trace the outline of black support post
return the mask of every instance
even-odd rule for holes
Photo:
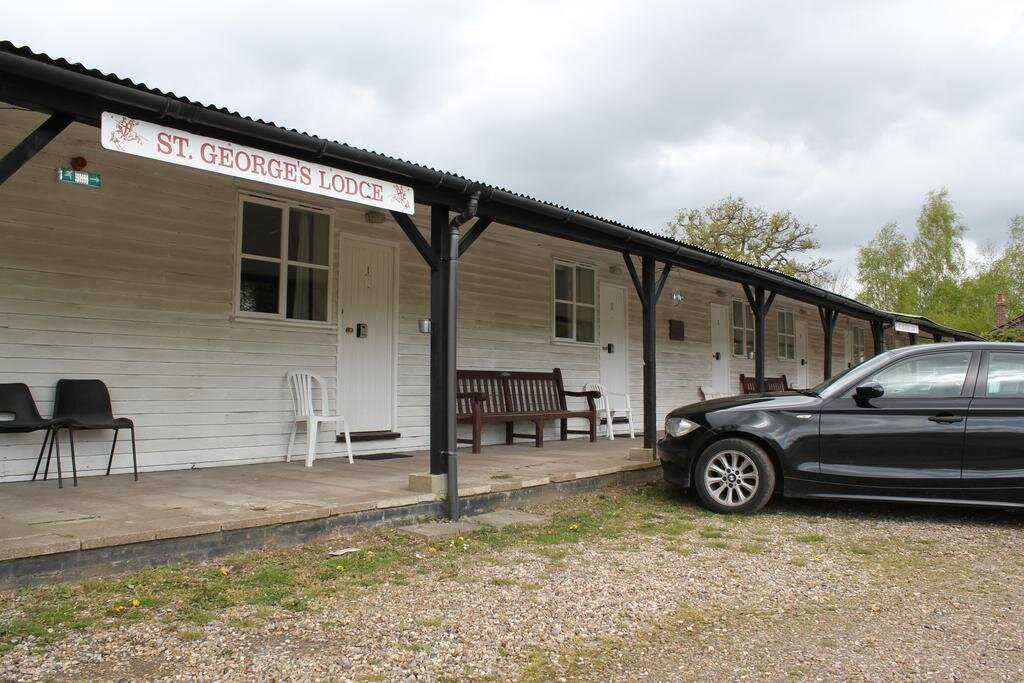
[[[39,126],[0,160],[0,185],[3,183],[66,128],[73,120],[72,116],[62,113],[55,113]]]
[[[918,335],[914,333],[910,333],[909,335],[908,333],[909,343],[911,345],[916,345],[917,343],[917,337]]]
[[[943,340],[943,335],[939,333],[933,333],[933,342],[936,343],[941,343]]]
[[[447,475],[449,518],[459,518],[457,430],[457,294],[459,257],[483,232],[492,221],[480,218],[467,235],[468,239],[464,244],[461,239],[461,226],[476,214],[480,193],[475,193],[469,198],[467,210],[449,221],[449,206],[442,204],[431,204],[431,241],[427,242],[409,216],[393,211],[393,217],[430,268],[430,321],[430,475]]]
[[[749,304],[755,318],[755,336],[754,351],[756,391],[762,394],[765,390],[764,378],[765,374],[765,353],[766,319],[775,298],[777,292],[766,293],[765,289],[757,286],[753,287],[744,283],[743,288]]]
[[[839,314],[837,310],[824,307],[819,307],[819,313],[822,324],[824,336],[824,379],[829,379],[832,375],[833,348],[834,334],[835,328]]]
[[[629,254],[624,252],[623,257],[629,273],[640,299],[643,312],[643,383],[644,413],[643,420],[644,448],[654,449],[657,435],[657,384],[656,361],[656,304],[665,285],[672,268],[670,264],[664,265],[660,277],[655,277],[656,260],[648,256],[641,257],[641,273],[638,277],[632,258]]]
[[[450,354],[447,346],[450,327],[448,319],[451,295],[451,232],[449,228],[449,211],[446,205],[431,205],[431,249],[435,265],[431,271],[431,296],[430,317],[431,321],[430,346],[430,473],[434,475],[448,473],[447,446],[449,440],[446,404],[450,372],[448,366]]]
[[[885,327],[883,321],[872,321],[870,322],[873,339],[874,355],[878,355],[882,353],[886,350],[885,337]]]

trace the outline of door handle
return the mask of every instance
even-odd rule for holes
[[[950,424],[962,422],[964,418],[952,415],[953,414],[940,414],[934,416],[928,417],[928,420],[940,424]]]
[[[806,364],[806,360],[805,358],[801,358],[801,366],[805,366]]]
[[[602,347],[602,350],[608,351],[606,352],[610,354],[614,352],[614,343],[610,343]]]
[[[713,357],[715,361],[716,360],[721,360],[721,353],[719,352],[715,352]]]

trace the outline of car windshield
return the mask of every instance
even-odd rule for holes
[[[875,370],[889,361],[896,351],[890,350],[873,357],[860,364],[847,369],[833,376],[811,389],[815,393],[824,398],[830,397],[838,391],[838,387],[845,384],[845,380],[855,375],[859,377],[872,374]]]

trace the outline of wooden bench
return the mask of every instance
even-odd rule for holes
[[[764,377],[764,382],[765,392],[778,392],[791,390],[786,377],[787,376],[783,375],[779,377]],[[740,380],[743,394],[750,394],[757,393],[756,378],[740,374]]]
[[[544,422],[557,419],[561,421],[560,438],[565,441],[568,433],[588,433],[592,442],[597,440],[597,417],[596,400],[601,394],[595,391],[568,391],[564,389],[560,370],[556,368],[551,372],[525,372],[478,370],[457,370],[457,423],[472,425],[472,439],[458,439],[463,443],[472,443],[472,453],[480,453],[482,427],[484,423],[506,423],[506,444],[512,445],[514,438],[532,438],[538,448],[543,446]],[[588,431],[568,430],[567,420],[574,417],[585,418],[591,423]],[[586,397],[588,407],[584,410],[568,410],[566,397]],[[530,421],[534,423],[534,434],[518,434],[514,432],[514,421]]]

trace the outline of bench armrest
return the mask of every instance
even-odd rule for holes
[[[601,393],[597,391],[573,391],[565,390],[563,392],[565,396],[584,397],[596,399],[601,397]]]
[[[489,400],[486,394],[479,392],[459,392],[456,396],[457,399],[471,399],[475,403],[485,403]]]
[[[601,393],[597,391],[574,391],[564,390],[563,393],[565,396],[578,397],[585,397],[588,405],[588,409],[596,412],[596,400],[601,397]]]

